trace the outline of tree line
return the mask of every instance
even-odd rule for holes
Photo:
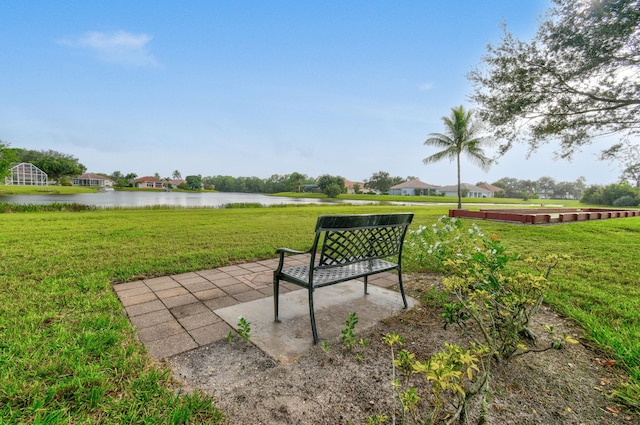
[[[32,164],[47,174],[48,178],[60,184],[71,184],[70,179],[78,175],[85,173],[86,167],[79,162],[79,160],[72,155],[63,153],[53,150],[30,150],[18,148],[9,148],[7,144],[0,141],[0,180],[8,176],[10,167],[15,163],[30,163]]]

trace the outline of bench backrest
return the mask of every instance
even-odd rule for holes
[[[407,229],[413,218],[413,213],[400,213],[398,214],[335,215],[319,217],[316,226],[316,234],[312,252],[312,259],[318,258],[317,267],[327,267],[338,266],[365,260],[366,259],[377,259],[398,256],[398,261],[402,251],[402,246]]]

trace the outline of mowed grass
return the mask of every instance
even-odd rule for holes
[[[32,186],[10,185],[0,185],[0,195],[7,194],[19,195],[24,194],[66,194],[89,193],[97,192],[95,188],[71,186],[61,186],[57,185],[45,186]]]
[[[491,222],[476,222],[485,231],[501,235],[507,245],[523,255],[537,255],[547,253],[567,254],[571,258],[562,261],[552,273],[552,278],[557,284],[546,301],[556,307],[559,312],[576,320],[587,332],[588,338],[616,359],[631,376],[631,385],[623,389],[618,396],[640,409],[640,217],[547,226],[532,226],[510,225]]]
[[[112,289],[111,283],[217,267],[234,262],[273,257],[275,247],[309,248],[317,215],[325,214],[415,212],[414,227],[433,224],[449,207],[350,206],[346,205],[227,209],[146,209],[0,214],[0,411],[0,423],[101,423],[114,424],[221,423],[222,415],[209,398],[199,393],[182,395],[174,391],[168,371],[147,356]],[[576,319],[588,332],[589,337],[611,353],[633,378],[624,395],[629,400],[637,399],[640,380],[640,279],[636,258],[640,252],[640,218],[630,218],[540,227],[478,221],[484,232],[501,234],[506,245],[523,254],[566,253],[572,257],[553,272],[558,285],[548,300],[562,312]]]

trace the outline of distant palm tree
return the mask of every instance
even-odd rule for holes
[[[478,136],[479,128],[472,120],[473,110],[465,111],[462,105],[452,109],[452,114],[448,117],[442,117],[445,127],[445,133],[431,133],[424,144],[444,149],[422,160],[425,165],[436,162],[446,158],[457,161],[457,178],[458,200],[458,209],[462,208],[461,197],[460,156],[464,153],[471,162],[479,166],[485,171],[489,169],[492,161],[485,154],[482,146],[489,143],[489,139],[483,138]]]

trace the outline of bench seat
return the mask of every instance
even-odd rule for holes
[[[310,317],[314,344],[318,342],[313,301],[314,289],[351,280],[363,278],[365,296],[367,292],[368,276],[382,272],[396,270],[398,275],[398,283],[405,309],[408,306],[402,281],[401,257],[403,244],[406,232],[413,218],[413,213],[400,213],[396,214],[371,214],[320,216],[316,224],[313,246],[308,251],[298,251],[287,248],[279,248],[275,251],[279,256],[279,263],[273,278],[275,322],[279,322],[279,285],[282,280],[308,289]],[[287,254],[309,254],[309,264],[284,267]]]
[[[345,265],[316,269],[313,274],[313,283],[309,282],[310,268],[308,265],[304,265],[287,268],[281,271],[281,279],[307,287],[312,286],[316,288],[333,284],[363,277],[374,274],[392,270],[397,268],[397,264],[387,261],[379,259],[361,261]]]

